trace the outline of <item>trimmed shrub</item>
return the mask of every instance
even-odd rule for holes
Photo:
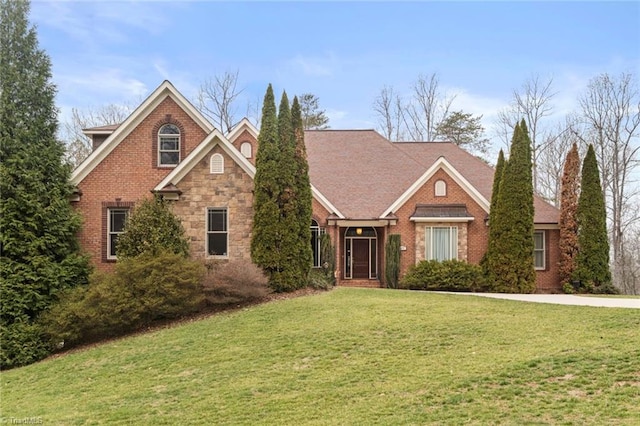
[[[447,291],[478,292],[487,290],[487,283],[481,268],[479,265],[475,265],[459,260],[448,260],[441,262],[434,260],[428,261],[424,260],[410,267],[408,273],[399,281],[399,288],[415,290],[432,290]]]
[[[67,346],[119,335],[132,331],[148,324],[155,320],[175,318],[201,309],[203,299],[200,283],[205,269],[200,263],[186,259],[183,255],[165,252],[156,256],[145,254],[118,262],[114,274],[93,274],[88,288],[75,288],[63,294],[59,302],[43,315],[41,322],[51,343],[57,347],[63,342]]]
[[[385,274],[386,284],[388,288],[397,288],[398,284],[400,269],[400,252],[401,236],[398,234],[390,234],[385,247],[385,258],[386,262],[385,267]]]
[[[211,263],[202,285],[206,302],[211,305],[220,304],[238,303],[262,299],[268,295],[271,291],[268,285],[268,279],[263,271],[253,263],[247,261],[235,260],[227,262],[219,262]]]

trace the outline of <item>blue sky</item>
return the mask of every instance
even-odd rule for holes
[[[454,107],[483,116],[483,123],[489,132],[497,111],[509,104],[512,91],[534,74],[554,78],[556,119],[577,107],[577,98],[591,78],[600,73],[634,72],[640,78],[640,2],[253,2],[173,1],[151,2],[100,1],[96,2],[36,1],[32,1],[31,22],[37,25],[41,47],[52,57],[53,79],[58,88],[58,103],[63,121],[72,107],[82,109],[110,103],[137,103],[167,78],[189,99],[193,99],[201,82],[210,77],[238,69],[243,103],[260,101],[269,82],[279,94],[284,89],[289,94],[316,93],[334,128],[373,128],[377,126],[371,103],[385,84],[405,94],[420,74],[438,73],[443,90],[457,96]]]

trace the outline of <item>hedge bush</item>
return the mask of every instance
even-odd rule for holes
[[[434,260],[428,261],[424,260],[410,267],[406,275],[400,280],[399,287],[403,289],[420,290],[456,291],[465,292],[479,292],[488,290],[487,283],[480,266],[457,260],[448,260],[441,262]]]
[[[204,268],[200,263],[187,259],[183,255],[165,252],[155,256],[148,254],[120,261],[116,265],[114,273],[106,274],[93,274],[88,287],[72,289],[62,296],[59,302],[43,315],[41,322],[51,343],[55,346],[60,346],[63,342],[66,347],[75,344],[123,334],[146,325],[155,320],[174,318],[197,311],[201,308],[203,300],[201,281],[204,274]]]

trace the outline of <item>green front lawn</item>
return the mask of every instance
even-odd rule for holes
[[[564,306],[405,291],[340,288],[327,293],[265,304],[79,351],[2,374],[2,418],[7,419],[40,418],[46,424],[385,424],[637,424],[640,417],[640,310]]]

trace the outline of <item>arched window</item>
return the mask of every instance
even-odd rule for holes
[[[180,161],[180,130],[175,124],[165,124],[158,130],[158,166],[176,166]]]
[[[446,182],[442,180],[439,180],[435,182],[435,196],[446,196],[447,194],[447,189]]]
[[[224,172],[224,159],[222,155],[218,153],[216,153],[211,155],[210,162],[210,173],[213,174],[223,174]]]
[[[251,158],[252,156],[252,146],[250,142],[243,142],[240,147],[241,153],[245,158]]]

